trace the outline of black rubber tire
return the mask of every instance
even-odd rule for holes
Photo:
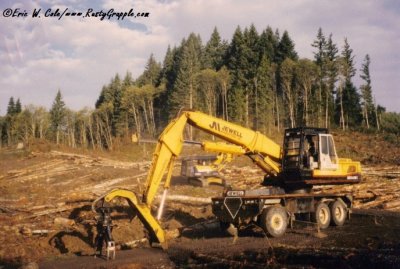
[[[347,209],[346,205],[342,202],[338,200],[337,200],[330,204],[331,218],[331,223],[336,226],[340,226],[344,225],[345,222],[347,217]]]
[[[274,206],[268,207],[264,209],[262,214],[261,215],[261,219],[260,223],[261,227],[265,232],[273,237],[281,237],[286,231],[288,224],[288,216],[286,211],[283,207],[279,205],[280,206]]]
[[[317,223],[319,225],[320,229],[325,229],[329,227],[331,219],[331,212],[327,204],[323,202],[319,202],[316,206],[315,210],[316,211],[311,214],[311,218],[313,222]]]

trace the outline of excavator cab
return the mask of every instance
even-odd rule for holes
[[[333,138],[326,128],[299,127],[285,130],[283,147],[282,170],[281,175],[284,180],[285,184],[316,185],[336,184],[341,183],[345,180],[348,183],[355,183],[359,182],[361,169],[358,162],[354,162],[348,159],[339,159],[337,155]]]
[[[283,172],[291,174],[298,174],[300,177],[302,171],[307,172],[320,167],[321,150],[320,136],[326,137],[330,136],[327,129],[319,128],[314,128],[300,127],[298,128],[286,129],[285,134],[283,148],[283,157],[282,162]]]

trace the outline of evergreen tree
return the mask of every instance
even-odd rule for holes
[[[117,73],[114,78],[112,78],[109,84],[103,87],[100,95],[96,103],[96,109],[101,110],[102,120],[103,118],[104,122],[110,130],[113,136],[121,136],[125,133],[126,129],[126,118],[123,110],[121,106],[121,101],[123,93],[124,88],[121,79]]]
[[[270,62],[274,61],[276,52],[279,42],[276,38],[275,34],[273,33],[272,28],[268,25],[267,29],[262,32],[259,38],[259,45],[258,43],[259,49],[258,48],[259,52],[260,61],[261,63],[261,59],[265,56],[269,62]]]
[[[10,97],[7,108],[7,115],[14,115],[16,110],[15,108],[15,104],[14,99],[13,97]]]
[[[334,117],[335,101],[334,103],[335,86],[338,79],[338,50],[336,44],[333,43],[332,38],[332,34],[330,34],[326,46],[326,62],[327,84],[327,88],[325,92],[325,127],[328,128],[331,121],[333,121]]]
[[[153,54],[151,54],[149,59],[148,60],[144,71],[142,75],[138,78],[137,83],[140,86],[144,86],[142,85],[149,84],[155,86],[159,84],[160,83],[161,67],[160,63],[157,63],[155,59]]]
[[[381,112],[382,114],[381,127],[384,132],[387,132],[395,135],[397,144],[398,143],[400,143],[400,114],[398,113],[393,112],[385,113]]]
[[[325,49],[327,45],[327,42],[321,28],[319,28],[318,31],[316,39],[312,44],[312,47],[316,48],[317,51],[313,53],[315,61],[320,71],[320,76],[324,78],[325,70],[324,66],[325,68],[326,51]]]
[[[216,27],[215,27],[209,41],[207,43],[205,47],[205,50],[203,60],[203,68],[211,68],[215,70],[219,70],[222,67],[223,63],[223,56],[225,55],[227,47],[226,42],[222,41],[219,33]]]
[[[229,47],[226,60],[231,79],[231,89],[228,93],[228,100],[227,105],[229,118],[233,121],[237,122],[241,124],[245,124],[246,122],[245,116],[246,106],[245,93],[246,79],[245,75],[247,66],[245,54],[246,46],[243,34],[241,29],[239,25],[236,29]]]
[[[56,134],[56,143],[59,144],[60,140],[60,133],[63,128],[65,125],[66,109],[64,101],[62,100],[62,96],[60,90],[58,90],[51,109],[50,112],[51,125],[53,130]]]
[[[123,110],[121,104],[123,92],[121,79],[120,78],[118,74],[116,74],[109,87],[110,87],[110,91],[112,103],[111,102],[112,108],[111,123],[112,136],[119,136],[123,135],[124,131],[124,121]]]
[[[290,37],[287,31],[285,30],[279,42],[276,55],[277,57],[277,63],[279,64],[283,62],[286,58],[288,58],[292,60],[297,60],[298,58],[297,52],[295,50],[295,45],[291,38]]]
[[[21,103],[19,98],[18,98],[15,104],[15,113],[18,114],[22,112],[22,108]]]
[[[169,109],[170,117],[175,117],[176,113],[183,107],[191,109],[195,108],[197,105],[196,99],[197,97],[197,93],[196,91],[197,87],[196,74],[200,71],[201,65],[200,61],[201,55],[201,41],[200,37],[192,33],[186,42],[182,41],[182,54],[179,63],[177,76],[174,84],[173,91],[170,96],[169,101]]]
[[[230,71],[232,78],[232,88],[242,88],[245,83],[245,71],[243,65],[245,65],[245,43],[243,34],[241,28],[238,26],[236,29],[229,47],[226,58],[227,66]]]
[[[176,57],[176,48],[172,49],[168,46],[164,59],[160,73],[160,85],[164,90],[156,97],[154,101],[155,109],[155,116],[159,124],[163,126],[167,124],[169,117],[169,113],[165,113],[165,111],[169,111],[169,98],[171,94],[176,77],[176,73],[174,67],[174,60]]]
[[[353,84],[351,80],[354,75],[356,71],[354,67],[354,60],[353,51],[348,43],[347,39],[345,39],[345,42],[341,57],[341,64],[340,62],[342,82],[340,82],[339,89],[337,96],[336,120],[341,126],[344,129],[349,126],[355,126],[359,124],[362,119],[361,114],[360,97],[355,86]]]
[[[164,59],[162,68],[161,73],[161,83],[165,84],[167,89],[171,89],[176,76],[174,70],[174,56],[176,53],[176,48],[173,49],[175,50],[171,50],[170,46],[168,46]]]
[[[123,80],[122,81],[121,86],[121,90],[120,111],[120,118],[118,122],[117,120],[117,124],[116,128],[119,132],[122,136],[122,134],[126,136],[127,136],[129,132],[129,128],[133,125],[133,122],[129,115],[128,111],[125,108],[123,104],[123,98],[124,94],[128,88],[132,86],[135,83],[131,73],[127,71]]]
[[[356,72],[356,70],[354,66],[354,58],[353,51],[350,47],[349,42],[348,44],[347,38],[345,38],[344,43],[344,45],[342,53],[342,58],[343,60],[342,65],[342,69],[343,77],[344,75],[346,81],[350,81],[354,76]]]
[[[247,127],[249,127],[249,122],[252,120],[251,117],[254,116],[257,109],[257,102],[256,97],[258,94],[258,81],[257,72],[259,64],[260,59],[259,40],[259,36],[255,27],[253,23],[249,29],[245,28],[244,35],[245,46],[244,55],[245,61],[242,66],[243,70],[245,73],[245,99],[246,103],[245,112],[245,122]]]
[[[375,122],[374,106],[372,96],[371,80],[369,68],[370,64],[370,58],[368,54],[365,57],[364,62],[362,65],[361,72],[362,72],[360,76],[361,78],[364,82],[364,84],[360,86],[361,91],[362,101],[363,117],[367,128],[369,128],[371,122]]]
[[[6,124],[5,117],[0,117],[0,150],[3,146],[5,142],[6,144],[7,139]]]
[[[292,61],[297,61],[298,57],[296,52],[294,48],[294,43],[289,36],[288,32],[285,30],[281,38],[279,38],[279,32],[277,29],[275,34],[279,41],[278,46],[276,52],[275,63],[277,63],[278,67],[276,70],[276,87],[278,95],[285,99],[285,95],[287,98],[287,89],[282,87],[286,84],[287,86],[287,82],[283,81],[282,74],[282,66],[281,66],[286,59],[290,59]],[[295,119],[291,117],[289,120],[292,125]],[[289,113],[290,117],[294,116],[294,110],[292,110],[293,113]],[[289,107],[289,110],[293,108]]]
[[[316,64],[318,68],[318,87],[316,99],[312,101],[316,104],[317,108],[317,125],[320,126],[322,119],[323,107],[324,103],[327,104],[323,100],[323,96],[326,96],[325,101],[328,97],[326,81],[327,73],[327,54],[326,52],[327,42],[321,28],[319,28],[316,39],[312,44],[312,47],[316,48],[316,52],[314,52],[314,59]],[[326,113],[326,108],[325,111]]]
[[[107,92],[108,90],[106,86],[103,86],[99,96],[97,100],[96,99],[95,108],[98,109],[103,103],[107,102],[106,101]]]
[[[259,130],[263,129],[264,134],[267,129],[270,130],[273,119],[273,108],[274,94],[272,88],[271,90],[272,72],[271,63],[269,59],[267,54],[264,54],[257,69],[257,75],[256,73],[257,81],[257,87],[255,93],[253,127],[255,130]]]
[[[4,122],[4,132],[3,136],[5,141],[7,141],[7,144],[10,145],[15,141],[16,135],[16,116],[17,112],[16,111],[16,107],[14,99],[14,97],[10,97],[7,108],[7,113]]]

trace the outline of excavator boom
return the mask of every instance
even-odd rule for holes
[[[161,218],[164,202],[170,183],[174,162],[176,158],[181,152],[184,141],[183,134],[186,124],[189,124],[197,128],[234,144],[242,148],[244,150],[237,149],[236,152],[245,152],[255,155],[256,162],[266,172],[272,174],[276,174],[280,172],[279,162],[281,158],[281,149],[279,145],[260,133],[200,112],[190,111],[184,111],[168,125],[159,137],[155,152],[154,153],[150,170],[147,177],[145,190],[141,197],[128,190],[114,190],[104,195],[104,201],[109,202],[116,197],[122,197],[127,199],[130,205],[136,209],[139,217],[149,231],[153,241],[157,241],[163,245],[166,241],[166,236],[158,220]],[[159,208],[157,220],[152,214],[150,209],[158,189],[163,179],[165,172],[168,172],[164,181],[164,191]],[[227,147],[230,151],[233,147]]]

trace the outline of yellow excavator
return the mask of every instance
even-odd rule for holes
[[[146,183],[145,191],[139,195],[130,190],[122,189],[115,189],[96,200],[108,203],[117,197],[126,198],[131,207],[135,209],[137,215],[149,232],[151,242],[159,243],[163,248],[167,247],[166,232],[162,227],[160,221],[162,215],[175,161],[181,152],[184,141],[183,137],[184,129],[187,124],[219,138],[226,142],[218,145],[217,151],[227,153],[244,154],[265,172],[264,187],[257,190],[225,190],[221,197],[212,197],[212,211],[220,221],[222,228],[231,225],[238,227],[252,223],[259,225],[269,234],[273,236],[282,236],[290,220],[295,219],[297,214],[308,213],[320,228],[326,228],[332,223],[336,225],[342,225],[350,213],[352,204],[352,196],[347,194],[315,194],[312,190],[312,186],[316,185],[339,184],[351,184],[358,183],[361,179],[361,163],[347,159],[337,158],[333,137],[327,129],[303,127],[289,129],[285,130],[283,148],[261,133],[197,111],[182,111],[164,130],[159,137]],[[162,183],[164,189],[156,217],[152,214],[151,209],[159,187]]]

